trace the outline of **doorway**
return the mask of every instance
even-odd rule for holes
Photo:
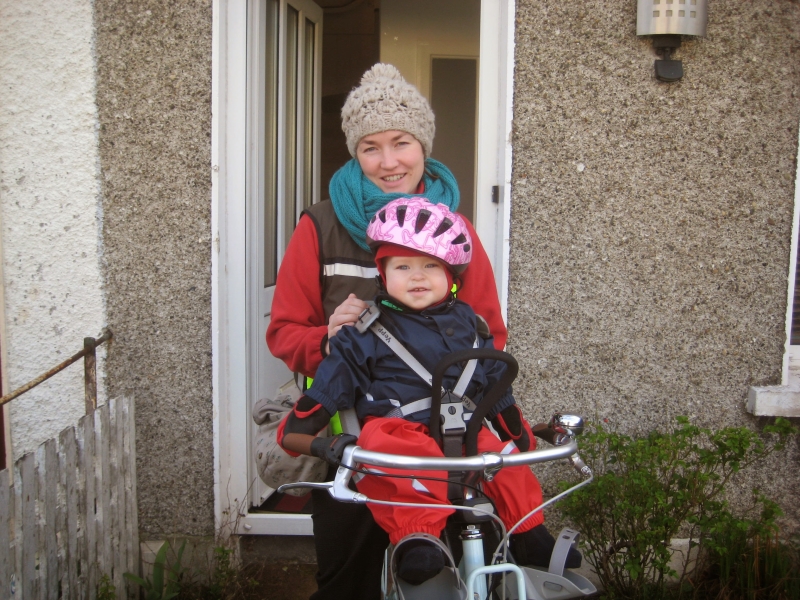
[[[448,165],[457,177],[462,196],[460,210],[472,221],[474,211],[475,155],[478,62],[480,25],[480,0],[440,0],[410,3],[406,0],[365,0],[341,4],[341,0],[263,0],[251,2],[249,64],[248,73],[251,78],[249,144],[254,149],[248,181],[248,280],[250,347],[248,400],[251,408],[259,399],[294,390],[292,375],[281,361],[271,356],[264,343],[278,268],[290,237],[303,209],[327,196],[327,185],[334,172],[350,159],[341,127],[340,111],[348,92],[359,83],[362,73],[379,60],[393,63],[431,102],[439,114],[432,157]],[[250,495],[250,506],[264,510],[309,511],[305,504],[280,498],[256,477]]]
[[[472,191],[462,183],[462,209],[472,219],[496,271],[503,303],[504,242],[507,238],[507,185],[510,175],[509,138],[513,34],[513,0],[247,0],[220,0],[215,17],[214,120],[212,197],[216,252],[212,256],[215,386],[216,512],[221,521],[236,502],[236,532],[254,534],[310,534],[310,519],[295,514],[255,513],[273,494],[258,478],[252,453],[256,430],[249,413],[258,399],[292,387],[292,377],[284,365],[268,353],[265,341],[275,277],[287,242],[303,208],[326,197],[330,175],[350,158],[341,130],[339,113],[348,92],[359,83],[362,74],[377,61],[391,62],[437,106],[447,106],[459,99],[465,110],[453,122],[475,132],[466,134],[473,144],[458,142],[472,175],[458,175],[459,182],[472,181]],[[440,115],[433,155],[455,169],[456,159],[445,158],[447,119]],[[455,66],[467,68],[458,83],[469,83],[448,100],[445,78]],[[456,24],[472,23],[460,35],[435,25],[436,18]],[[501,202],[493,203],[492,187],[506,190],[493,196]]]

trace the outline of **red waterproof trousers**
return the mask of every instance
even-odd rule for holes
[[[397,418],[373,418],[365,424],[357,444],[367,450],[413,456],[443,456],[442,451],[428,433],[427,426]],[[484,491],[496,504],[499,516],[507,528],[511,527],[526,514],[543,502],[540,484],[527,465],[501,469],[491,482],[483,482]],[[358,490],[373,499],[447,505],[447,483],[422,479],[399,478],[365,475],[357,483]],[[407,534],[418,532],[439,536],[452,509],[440,509],[390,506],[368,503],[375,520],[389,535],[391,543],[395,544]],[[514,453],[519,452],[513,442],[503,442],[485,427],[479,432],[478,447],[479,452]],[[515,533],[523,533],[544,522],[543,514],[539,511],[517,529]],[[409,476],[415,474],[407,470],[364,466],[372,472]],[[417,475],[447,480],[446,471],[425,471]]]

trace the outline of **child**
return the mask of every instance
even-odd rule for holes
[[[381,311],[380,322],[430,373],[446,354],[474,347],[493,348],[491,336],[470,307],[456,298],[452,291],[454,279],[469,265],[472,243],[462,218],[442,205],[431,204],[423,198],[399,198],[378,211],[367,229],[368,243],[375,253],[381,291],[375,300]],[[282,425],[277,438],[287,452],[311,454],[337,465],[345,446],[356,441],[355,436],[314,437],[337,411],[354,407],[363,426],[357,445],[367,450],[416,456],[442,456],[441,450],[428,433],[430,385],[374,333],[344,326],[330,341],[330,352],[318,369],[314,383]],[[502,469],[491,482],[484,482],[484,492],[495,501],[499,516],[508,528],[543,501],[540,485],[528,466]],[[485,427],[479,432],[478,451],[505,453],[534,449],[535,439],[508,389],[488,416],[500,439]],[[442,478],[444,482],[366,475],[357,482],[358,489],[371,498],[448,505],[446,472],[429,472],[426,476]],[[439,536],[452,510],[403,507],[368,504],[377,523],[388,532],[392,544],[397,544],[405,535],[418,532]],[[511,536],[511,548],[520,563],[546,567],[555,542],[543,525],[542,513],[535,513]],[[440,549],[422,540],[404,543],[397,574],[409,583],[419,584],[436,575],[445,565]],[[488,360],[478,362],[464,394],[478,404],[484,391],[500,379],[506,368],[503,362]],[[453,391],[462,369],[455,364],[445,374],[443,388]],[[580,555],[572,550],[566,566],[580,566]],[[382,469],[383,473],[409,475],[402,470]]]

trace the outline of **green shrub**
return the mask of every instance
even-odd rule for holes
[[[783,447],[787,437],[797,431],[784,419],[778,419],[775,424],[765,427],[762,435],[743,427],[714,431],[692,425],[686,417],[679,417],[677,427],[667,432],[654,432],[644,437],[636,438],[606,430],[601,426],[581,439],[581,454],[595,471],[595,481],[567,497],[561,504],[561,511],[581,532],[588,544],[585,548],[586,561],[593,567],[609,597],[642,600],[667,597],[669,579],[677,579],[679,588],[684,584],[689,556],[685,557],[680,574],[670,567],[670,541],[680,533],[697,543],[703,535],[725,520],[728,513],[723,492],[732,475],[756,461]]]
[[[201,578],[187,578],[182,584],[180,593],[176,600],[247,600],[264,598],[263,591],[259,591],[260,581],[253,576],[260,577],[262,571],[258,565],[240,566],[235,559],[234,551],[230,544],[223,542],[213,548],[213,553],[207,570]]]
[[[727,512],[721,514],[717,522],[708,528],[701,541],[704,550],[698,570],[695,598],[766,600],[795,600],[800,598],[800,554],[795,540],[781,539],[781,531],[776,521],[783,513],[777,505],[760,494],[756,494],[756,508],[761,507],[761,511],[753,510],[757,515],[755,519],[737,517]]]
[[[133,573],[123,573],[125,578],[139,585],[144,593],[145,600],[170,600],[180,593],[183,570],[181,563],[186,544],[185,540],[171,565],[167,569],[167,552],[170,547],[169,543],[164,543],[156,554],[152,578],[143,579]]]
[[[116,600],[117,595],[116,592],[116,588],[108,574],[103,574],[99,581],[96,596],[97,600]]]
[[[216,546],[214,549],[213,573],[210,584],[206,593],[208,600],[226,600],[230,593],[239,573],[233,562],[233,549],[223,546]]]

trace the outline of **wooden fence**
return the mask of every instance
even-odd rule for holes
[[[15,462],[12,475],[8,470],[0,471],[0,599],[23,600],[96,599],[99,587],[104,578],[116,588],[116,599],[136,598],[136,585],[127,584],[123,572],[139,573],[139,550],[135,466],[134,406],[132,400],[113,400],[81,418],[77,426],[66,429],[55,439],[51,439]]]

